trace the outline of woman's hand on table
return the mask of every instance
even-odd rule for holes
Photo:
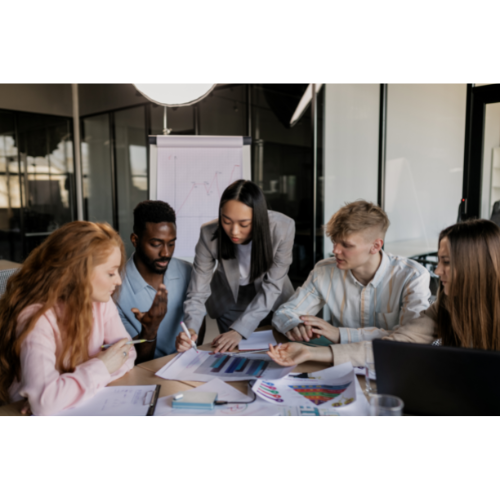
[[[129,356],[129,352],[133,345],[127,345],[127,342],[130,342],[130,338],[124,338],[114,344],[110,347],[96,355],[96,358],[101,359],[104,363],[110,374],[112,374],[121,368],[126,361],[127,361]]]
[[[303,321],[306,328],[310,329],[314,339],[314,337],[318,338],[321,336],[323,336],[334,343],[340,343],[340,332],[339,328],[332,325],[326,321],[322,319],[315,316],[309,315],[304,315],[299,318]]]
[[[243,338],[239,333],[231,329],[230,331],[222,334],[213,340],[212,344],[213,352],[216,353],[229,351],[238,346]]]
[[[292,366],[311,360],[311,348],[302,344],[294,343],[287,343],[277,346],[269,345],[269,350],[267,354],[270,356],[273,361],[282,366]]]
[[[194,340],[195,344],[198,337],[193,329],[188,329],[191,335],[191,339],[189,339],[185,332],[181,331],[178,335],[176,339],[176,349],[179,353],[187,351],[192,348],[192,343]]]

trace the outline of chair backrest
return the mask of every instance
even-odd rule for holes
[[[494,203],[491,216],[490,219],[492,221],[499,226],[500,226],[500,200]]]
[[[14,273],[18,271],[18,268],[12,268],[14,269],[0,270],[0,297],[4,294],[6,289],[8,280]]]

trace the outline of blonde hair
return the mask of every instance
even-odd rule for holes
[[[21,372],[20,355],[22,344],[41,316],[51,309],[55,312],[62,339],[62,350],[57,355],[56,366],[62,373],[74,371],[77,365],[89,359],[88,344],[93,326],[91,277],[95,267],[105,262],[114,249],[118,247],[121,253],[120,273],[125,266],[125,254],[124,245],[118,233],[106,223],[96,223],[81,221],[76,221],[67,224],[55,231],[38,247],[33,250],[19,271],[9,279],[5,293],[0,300],[0,404],[9,402],[8,390],[16,378],[19,380]],[[34,304],[41,304],[24,323],[18,336],[18,317],[23,310]]]
[[[325,226],[325,233],[333,242],[341,240],[351,234],[371,228],[377,229],[384,237],[390,223],[386,213],[378,206],[370,202],[363,200],[357,200],[344,206],[334,214]]]

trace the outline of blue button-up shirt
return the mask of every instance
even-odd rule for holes
[[[175,341],[177,334],[182,330],[180,323],[184,319],[183,305],[192,270],[192,264],[172,257],[164,276],[164,284],[168,292],[168,305],[167,312],[158,329],[155,358],[165,356],[176,352]],[[127,262],[122,286],[115,300],[119,314],[126,329],[132,338],[138,335],[142,329],[140,322],[136,319],[131,309],[136,308],[145,313],[150,309],[157,291],[145,281],[139,272],[134,262],[133,254]]]

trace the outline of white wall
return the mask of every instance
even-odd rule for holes
[[[391,252],[411,255],[425,251],[436,251],[439,231],[456,222],[458,209],[462,194],[463,165],[466,103],[466,84],[409,85],[389,84],[388,89],[386,175],[386,192],[385,209],[392,223],[386,236],[386,249]]]
[[[324,132],[324,217],[325,224],[337,210],[346,203],[361,199],[377,203],[378,169],[378,139],[380,84],[327,84],[325,91]],[[326,237],[323,245],[325,258],[332,250],[332,242]]]

